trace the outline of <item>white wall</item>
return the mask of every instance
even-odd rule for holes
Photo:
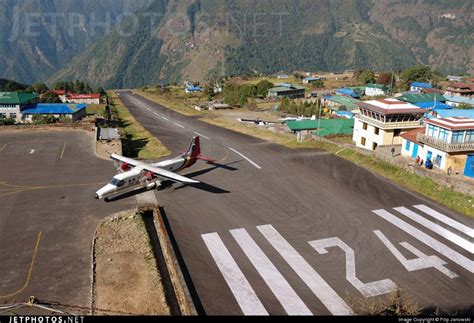
[[[436,160],[437,155],[438,155],[442,156],[442,160],[441,165],[439,168],[443,170],[446,170],[447,153],[444,152],[429,146],[425,145],[423,151],[419,154],[424,161],[425,163],[427,159],[428,152],[432,152],[432,156],[431,161],[432,161],[434,165]],[[436,165],[433,167],[437,167]]]
[[[387,94],[382,89],[366,87],[365,92],[366,96],[384,96]]]

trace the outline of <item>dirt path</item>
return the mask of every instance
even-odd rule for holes
[[[143,315],[170,315],[170,308],[167,303],[161,276],[157,268],[152,249],[142,217],[133,210],[119,213],[103,221],[99,226],[96,233],[95,255],[96,263],[96,287],[95,308],[98,315],[130,314]]]

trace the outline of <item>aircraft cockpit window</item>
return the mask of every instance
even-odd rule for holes
[[[125,183],[123,183],[125,182],[114,178],[111,183],[113,185],[117,187],[121,187],[124,186]]]

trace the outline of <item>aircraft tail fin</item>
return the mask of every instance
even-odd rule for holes
[[[195,136],[192,141],[189,149],[187,153],[186,154],[188,157],[195,158],[197,159],[200,155],[201,153],[200,138],[199,136]]]
[[[188,151],[185,155],[186,157],[191,159],[194,162],[198,160],[207,161],[205,162],[211,163],[211,164],[216,162],[216,160],[201,155],[201,151],[200,138],[201,137],[197,136],[193,138],[192,142]]]

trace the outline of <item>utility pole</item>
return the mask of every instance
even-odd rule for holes
[[[318,120],[318,125],[317,134],[319,141],[321,141],[320,134],[321,115],[321,108],[320,99],[319,97],[317,101],[318,115],[319,113]]]
[[[392,69],[391,78],[390,92],[390,96],[393,96],[393,89],[394,73]]]

